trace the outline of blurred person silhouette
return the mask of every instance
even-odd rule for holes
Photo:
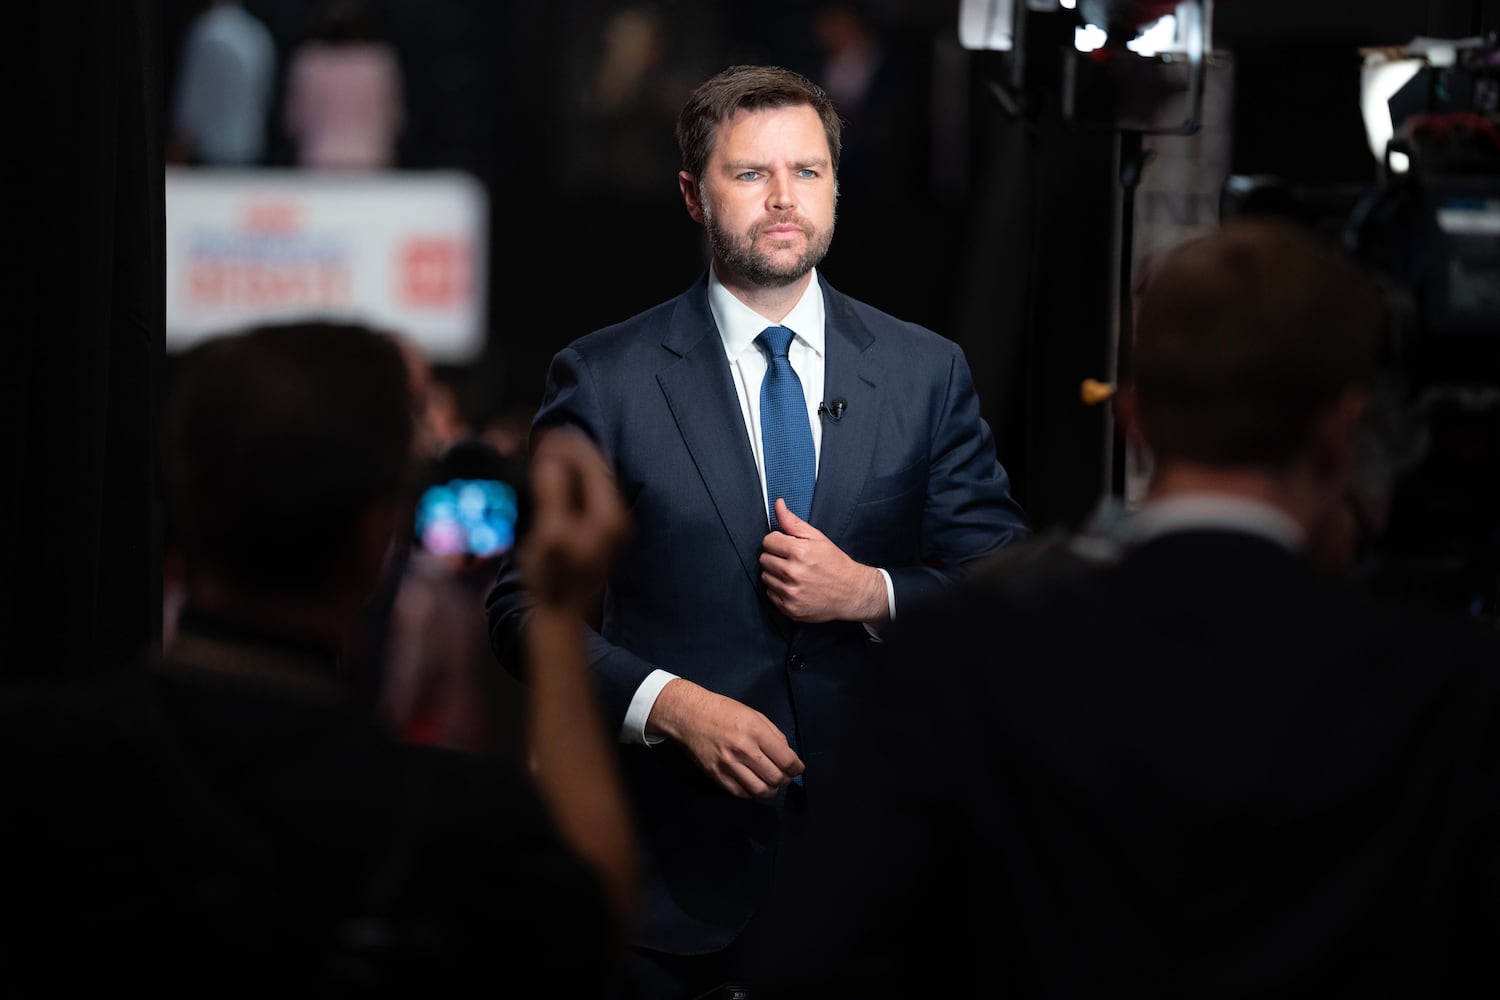
[[[297,164],[308,169],[377,170],[398,166],[398,140],[404,125],[405,107],[403,70],[398,50],[380,35],[372,8],[363,0],[324,0],[315,8],[312,35],[293,50],[288,69],[283,120],[285,132],[295,146]]]
[[[412,411],[407,367],[393,339],[352,325],[302,324],[263,328],[209,343],[183,359],[169,420],[166,452],[189,593],[176,638],[158,672],[166,711],[200,780],[250,821],[276,862],[264,886],[286,909],[278,915],[276,966],[313,975],[368,974],[427,987],[495,971],[497,942],[561,992],[599,993],[632,901],[633,861],[629,818],[584,660],[576,611],[580,588],[602,573],[625,531],[623,510],[603,462],[575,437],[550,440],[535,481],[541,507],[518,557],[547,602],[544,625],[527,651],[548,664],[529,691],[528,771],[436,748],[394,745],[338,684],[336,658],[389,554],[411,458]],[[338,947],[338,968],[319,968]]]
[[[266,161],[269,119],[276,81],[277,55],[274,41],[267,27],[237,0],[206,0],[190,22],[185,36],[174,91],[166,156],[168,164],[214,167],[255,167]]]
[[[758,943],[779,967],[755,993],[781,997],[932,996],[1387,997],[1489,995],[1495,991],[1499,645],[1469,622],[1383,605],[1330,571],[1349,550],[1325,532],[1343,515],[1368,400],[1382,359],[1384,308],[1368,274],[1308,229],[1282,220],[1239,219],[1177,247],[1158,263],[1138,305],[1129,384],[1116,397],[1124,429],[1152,458],[1147,496],[1125,519],[1062,544],[1051,538],[1006,550],[956,588],[891,623],[878,693],[861,707],[838,795],[772,913],[798,922]],[[925,669],[920,689],[906,679],[914,663]]]
[[[494,669],[483,608],[483,595],[498,570],[499,561],[526,528],[525,455],[503,455],[483,439],[458,440],[430,464],[421,483],[412,520],[411,547],[391,611],[385,670],[380,695],[380,715],[403,740],[448,746],[475,753],[499,753],[524,761],[522,689],[514,676]]]
[[[555,995],[607,997],[634,915],[636,862],[630,816],[587,666],[579,609],[627,536],[628,518],[606,463],[579,435],[551,435],[539,445],[532,477],[536,517],[516,553],[538,601],[526,655],[543,664],[527,689],[527,765],[394,740],[341,685],[336,661],[389,551],[410,469],[411,409],[401,349],[389,337],[350,324],[304,323],[259,328],[206,341],[183,355],[170,400],[165,441],[174,535],[185,565],[188,597],[175,637],[158,662],[96,693],[74,686],[52,699],[5,700],[6,786],[48,810],[3,827],[7,849],[23,850],[27,870],[8,880],[7,903],[26,917],[1,960],[9,983],[46,982],[49,991],[98,976],[115,984],[253,992],[288,987],[338,995],[395,995],[540,981]]]
[[[625,997],[682,1000],[750,978],[736,943],[827,786],[819,763],[839,739],[848,700],[865,681],[883,626],[917,601],[948,586],[978,560],[1029,531],[980,408],[963,351],[936,333],[841,294],[818,271],[834,232],[841,122],[828,94],[801,75],[777,66],[736,65],[710,77],[686,99],[678,120],[683,208],[706,232],[712,259],[685,292],[632,318],[580,338],[554,355],[534,427],[577,426],[608,453],[631,505],[637,534],[603,593],[600,627],[590,634],[590,651],[644,841],[643,907]],[[496,658],[509,665],[529,615],[526,582],[505,562],[487,600]]]
[[[570,55],[584,84],[567,109],[570,119],[561,134],[565,176],[573,189],[581,193],[604,192],[616,198],[656,200],[676,195],[670,181],[679,155],[673,137],[673,125],[684,98],[711,69],[724,42],[720,14],[713,6],[675,0],[643,0],[639,2],[583,5],[588,9],[578,12],[580,23],[594,25],[594,37]]]
[[[505,456],[524,456],[528,451],[530,427],[538,407],[534,404],[511,402],[503,405],[490,412],[481,420],[480,437]]]
[[[426,409],[426,421],[439,443],[438,454],[462,441],[474,438],[479,434],[481,403],[475,397],[474,373],[464,366],[436,365],[432,369],[427,392]]]
[[[671,29],[659,5],[635,2],[609,12],[601,29],[601,51],[596,73],[584,98],[584,125],[576,135],[591,136],[593,149],[579,153],[572,160],[586,172],[586,185],[591,188],[603,187],[633,193],[649,191],[670,173],[674,152],[670,139],[670,126],[681,98],[665,65],[672,45]]]
[[[446,436],[448,429],[443,422],[442,401],[436,393],[436,379],[434,367],[424,348],[414,339],[403,334],[393,334],[400,347],[407,372],[409,390],[415,421],[415,432],[411,449],[419,462],[437,458],[450,442]]]
[[[886,41],[883,24],[869,0],[822,0],[812,11],[812,33],[817,47],[817,80],[838,106],[844,122],[840,175],[841,194],[853,197],[869,195],[897,197],[923,188],[922,163],[928,139],[919,77],[900,50]]]
[[[398,590],[406,576],[412,548],[410,534],[399,533],[382,576],[365,607],[361,623],[340,661],[347,683],[372,710],[378,713],[388,675],[394,610]],[[456,409],[454,396],[422,346],[407,334],[388,333],[399,345],[406,368],[414,425],[411,448],[414,468],[425,470],[440,459],[447,448],[470,434],[465,419]],[[410,523],[410,516],[402,515],[403,523]]]
[[[354,671],[378,715],[404,740],[443,745],[478,753],[498,752],[522,759],[520,704],[516,678],[493,670],[482,609],[482,593],[496,572],[499,557],[514,544],[526,504],[525,454],[501,454],[475,431],[481,417],[470,370],[434,364],[418,344],[406,337],[401,338],[417,413],[414,459],[422,474],[407,522],[412,530],[398,536],[386,574],[366,610]]]

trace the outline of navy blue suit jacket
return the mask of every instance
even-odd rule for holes
[[[754,707],[789,735],[806,765],[805,792],[811,802],[819,792],[819,760],[836,740],[849,695],[864,679],[872,641],[859,622],[801,624],[788,621],[766,599],[758,560],[768,525],[759,476],[708,297],[707,272],[685,293],[624,322],[589,334],[557,353],[535,426],[574,425],[589,434],[612,459],[634,520],[633,539],[606,588],[599,633],[590,636],[592,658],[611,725],[621,726],[632,695],[656,667]],[[817,481],[809,521],[851,557],[892,574],[897,612],[933,595],[980,558],[1028,531],[979,408],[967,363],[956,344],[834,291],[824,280],[826,374],[820,400],[847,399],[841,420],[825,420]],[[732,798],[702,773],[685,751],[670,742],[651,747],[622,744],[622,759],[645,846],[644,899],[640,944],[685,955],[720,950],[742,929],[771,870],[782,803]],[[527,603],[514,563],[506,561],[486,600],[494,650],[514,670],[515,641]]]

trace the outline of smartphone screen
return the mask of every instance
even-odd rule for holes
[[[483,559],[502,554],[515,543],[519,510],[515,488],[502,480],[456,478],[425,488],[416,505],[414,526],[417,543],[424,549],[438,555],[469,554]]]

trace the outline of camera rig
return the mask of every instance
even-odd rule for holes
[[[1372,419],[1359,499],[1369,516],[1362,573],[1372,589],[1405,602],[1454,610],[1495,626],[1500,585],[1500,45],[1493,36],[1366,53],[1367,64],[1403,65],[1405,80],[1388,97],[1366,106],[1366,119],[1379,160],[1375,182],[1355,189],[1301,189],[1278,178],[1231,176],[1225,186],[1221,215],[1267,212],[1289,213],[1339,239],[1348,253],[1369,267],[1383,290],[1388,316],[1386,366]]]
[[[1381,181],[1355,205],[1344,232],[1347,250],[1373,267],[1385,282],[1391,322],[1388,363],[1396,440],[1387,524],[1371,550],[1371,583],[1397,596],[1441,604],[1496,625],[1500,583],[1500,45],[1492,34],[1441,50],[1417,52],[1417,71],[1388,101],[1392,129],[1380,165]]]

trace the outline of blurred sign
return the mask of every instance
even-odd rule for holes
[[[349,174],[288,170],[235,171],[170,168],[166,171],[166,347],[175,352],[209,336],[255,323],[313,317],[357,321],[407,336],[435,362],[459,364],[477,359],[485,343],[487,195],[476,179],[458,172]]]

